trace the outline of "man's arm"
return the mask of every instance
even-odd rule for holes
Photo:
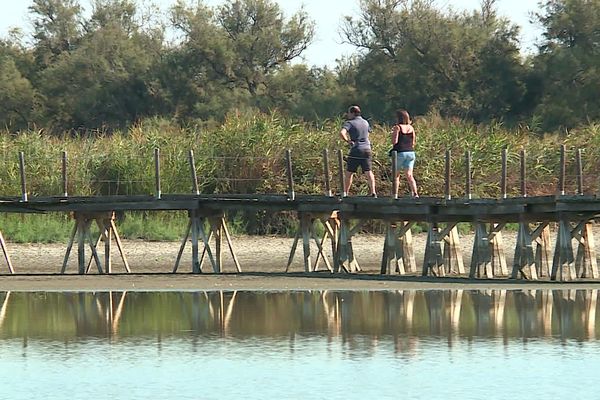
[[[342,128],[340,131],[340,136],[346,143],[351,144],[352,144],[352,142],[349,136],[348,132],[346,128]]]

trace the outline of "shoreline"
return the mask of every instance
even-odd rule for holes
[[[62,275],[40,274],[14,275],[0,275],[0,291],[37,292],[47,292],[150,291],[307,291],[311,290],[356,291],[436,290],[595,290],[600,289],[600,282],[586,280],[567,282],[533,281],[519,281],[508,279],[472,279],[459,277],[441,278],[406,276],[388,276],[367,274],[353,275],[334,275],[330,274],[318,276],[301,273],[284,274],[270,273],[215,274],[176,274],[155,273],[151,274],[131,274],[91,275],[83,276],[71,274]]]

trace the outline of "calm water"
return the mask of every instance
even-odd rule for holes
[[[600,396],[594,383],[600,367],[600,344],[596,338],[597,291],[499,291],[294,292],[165,292],[47,293],[0,292],[0,399],[100,399],[109,398],[246,399],[285,398],[340,399],[448,399],[585,398],[596,399]]]

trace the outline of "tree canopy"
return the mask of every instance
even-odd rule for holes
[[[79,0],[33,0],[29,10],[33,27],[30,38],[15,30],[0,40],[0,124],[12,131],[38,126],[52,132],[87,130],[109,131],[157,115],[184,124],[223,120],[229,112],[277,111],[295,118],[316,121],[337,117],[350,103],[358,103],[373,121],[390,121],[396,108],[407,108],[414,114],[437,113],[479,122],[498,121],[517,123],[535,121],[540,130],[567,128],[600,119],[600,102],[597,95],[600,88],[600,2],[593,0],[542,0],[533,18],[544,31],[536,54],[523,55],[519,38],[520,28],[496,12],[496,0],[482,0],[479,9],[462,12],[443,8],[435,0],[359,0],[360,13],[345,18],[339,26],[344,40],[357,48],[354,56],[338,61],[337,67],[308,66],[299,59],[315,38],[315,24],[302,8],[287,17],[274,0],[227,0],[214,8],[201,1],[179,1],[163,16],[155,8],[141,7],[136,0],[93,0],[91,10],[84,10]]]

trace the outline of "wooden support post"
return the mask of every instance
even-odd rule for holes
[[[573,237],[578,241],[578,247],[575,265],[577,276],[581,278],[591,278],[596,279],[599,277],[598,270],[595,246],[595,241],[592,228],[593,226],[591,221],[586,221],[583,225],[579,224],[578,227],[581,230],[573,232]]]
[[[336,251],[337,258],[334,262],[334,272],[341,272],[341,270],[350,273],[360,271],[360,267],[355,257],[352,244],[352,236],[359,231],[364,221],[361,221],[352,227],[350,223],[350,220],[341,215],[340,222],[340,229],[337,252]]]
[[[472,192],[471,165],[471,152],[466,150],[465,155],[465,190],[466,198],[470,200],[472,197]]]
[[[577,149],[576,156],[577,179],[578,194],[580,195],[584,195],[583,182],[583,172],[582,157],[582,153],[581,149]]]
[[[444,259],[441,244],[441,240],[437,223],[430,223],[428,232],[425,252],[422,273],[423,276],[427,276],[431,274],[433,276],[445,276],[446,270],[445,272]]]
[[[558,280],[562,281],[575,279],[576,273],[574,263],[574,255],[572,243],[572,228],[570,223],[566,218],[561,216],[559,221],[559,225],[553,261],[551,276],[551,280]],[[564,271],[566,268],[566,277]]]
[[[496,224],[492,223],[488,232],[487,224],[482,222],[475,222],[475,236],[470,271],[470,277],[472,278],[485,276],[487,278],[492,278],[500,275],[505,276],[508,274],[502,239],[501,231],[507,223]]]
[[[305,272],[312,272],[312,265],[310,251],[310,243],[313,221],[309,214],[303,213],[300,218],[300,224],[302,233],[304,269]]]
[[[160,149],[155,147],[154,151],[154,155],[155,177],[155,195],[157,199],[161,199],[162,195],[161,188],[160,165]]]
[[[299,229],[296,234],[288,260],[286,268],[287,273],[293,261],[298,242],[302,237],[303,251],[304,272],[316,272],[321,258],[323,259],[329,271],[333,273],[333,269],[324,252],[324,242],[330,237],[333,250],[332,254],[335,262],[335,249],[338,231],[337,212],[322,214],[316,214],[305,212],[298,212],[299,225]],[[315,221],[320,221],[326,230],[320,240],[315,231]],[[311,240],[314,242],[318,250],[316,260],[312,263],[310,244]]]
[[[535,260],[536,268],[538,277],[546,277],[550,276],[551,255],[550,246],[550,230],[548,222],[543,222],[532,234],[532,239],[536,242]]]
[[[22,195],[21,197],[21,201],[26,202],[28,201],[28,195],[27,191],[26,184],[25,165],[24,154],[23,152],[19,152],[19,167],[20,173],[21,191]]]
[[[517,240],[513,262],[513,267],[511,275],[512,279],[524,278],[525,279],[537,279],[538,271],[535,264],[535,260],[533,248],[533,241],[528,222],[521,222],[519,225]]]
[[[565,195],[565,190],[566,168],[566,147],[563,143],[560,148],[560,165],[559,180],[558,193],[561,195]]]
[[[527,197],[527,173],[526,154],[526,150],[522,149],[520,153],[520,172],[521,192],[521,196],[523,197]]]
[[[536,279],[550,275],[550,239],[549,222],[544,222],[532,231],[530,225],[527,221],[522,221],[519,226],[513,262],[513,266],[510,278],[515,279],[523,278],[526,279]]]
[[[294,182],[293,177],[292,160],[291,155],[291,151],[290,149],[286,149],[285,153],[286,159],[286,166],[288,185],[288,198],[291,200],[295,200]]]
[[[95,262],[99,273],[103,273],[102,265],[97,251],[100,241],[104,241],[104,273],[108,274],[112,273],[112,242],[114,238],[124,267],[127,273],[131,272],[127,259],[124,252],[123,246],[114,221],[116,216],[111,210],[110,212],[78,212],[74,214],[75,224],[71,234],[61,269],[61,273],[65,273],[70,253],[76,237],[78,245],[78,274],[86,274],[90,272],[92,262]],[[99,229],[100,234],[95,242],[91,235],[91,225],[95,221]],[[88,262],[85,254],[86,241],[88,244],[93,254]]]
[[[452,199],[451,198],[451,152],[450,150],[446,150],[445,161],[445,198],[448,200]]]
[[[10,274],[14,274],[15,272],[11,261],[9,255],[6,243],[1,231],[0,232],[0,246],[1,248]]]
[[[344,168],[343,155],[342,150],[338,150],[338,174],[340,189],[339,188],[340,197],[343,197],[342,198],[347,196],[344,185],[345,180],[344,177]]]
[[[465,274],[465,269],[462,254],[460,247],[457,223],[448,223],[444,229],[440,230],[439,226],[435,223],[431,223],[429,227],[425,251],[422,274],[424,276],[432,275],[433,276],[444,276],[447,274]]]
[[[502,165],[501,182],[500,186],[501,194],[501,198],[506,199],[507,197],[507,168],[508,170],[507,161],[507,149],[505,146],[502,150]]]
[[[68,197],[68,183],[67,162],[67,152],[63,150],[62,155],[62,181],[63,197]]]
[[[241,267],[238,259],[235,253],[231,236],[229,232],[224,214],[220,213],[215,213],[203,214],[197,210],[188,210],[189,219],[185,234],[179,249],[174,267],[172,272],[176,274],[188,239],[191,239],[192,245],[192,273],[198,274],[203,272],[202,267],[204,256],[207,254],[214,273],[219,273],[223,272],[223,239],[227,240],[227,245],[235,266],[237,272],[241,272]],[[200,258],[199,250],[200,242],[203,246],[202,256]],[[211,240],[214,236],[214,252],[211,244]],[[208,223],[208,232],[204,227]]]
[[[193,150],[189,150],[188,158],[189,160],[190,169],[192,182],[192,186],[193,192],[197,195],[201,194],[200,193],[197,176],[194,154]]]
[[[326,148],[323,151],[323,169],[325,188],[325,195],[329,197],[332,197],[332,193],[330,183],[330,179],[329,158],[329,152]]]
[[[452,227],[444,238],[443,236],[444,246],[443,252],[444,256],[444,262],[446,267],[446,271],[450,274],[457,274],[462,275],[465,273],[465,269],[462,254],[460,247],[458,229],[457,224],[448,224]]]
[[[399,181],[397,178],[398,171],[397,158],[397,154],[398,154],[396,150],[392,151],[391,161],[392,167],[392,192],[391,194],[394,199],[398,199],[398,192],[399,188],[398,185]]]
[[[82,213],[76,212],[73,216],[75,220],[75,224],[67,248],[60,273],[65,273],[69,257],[75,238],[77,236],[78,268],[78,273],[82,275],[88,272],[87,263],[85,252],[86,241],[88,242],[99,273],[102,273],[102,265],[96,250],[96,245],[91,236],[90,229],[91,223],[96,217],[96,213]]]
[[[479,278],[483,276],[487,278],[493,278],[494,276],[492,262],[492,254],[486,224],[481,222],[475,222],[475,236],[469,276],[471,278]]]
[[[412,238],[411,229],[415,222],[406,222],[402,221],[396,222],[386,221],[386,232],[380,274],[393,274],[398,273],[403,275],[409,272],[416,271],[416,265],[412,243]]]

